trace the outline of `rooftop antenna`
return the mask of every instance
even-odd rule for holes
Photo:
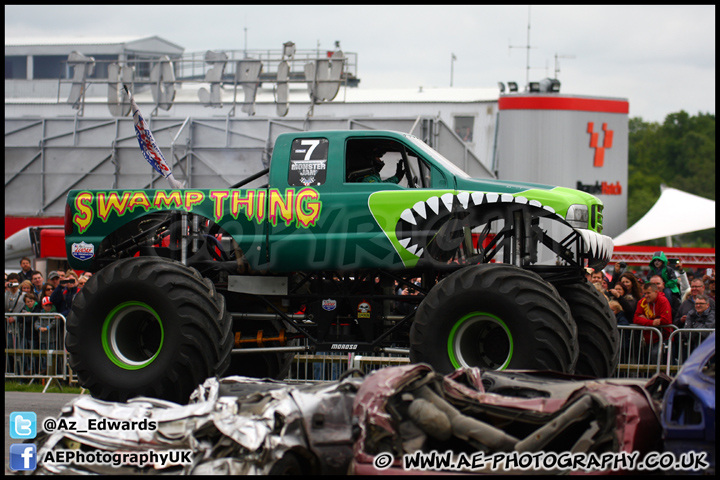
[[[246,59],[248,58],[247,47],[247,26],[245,26],[244,29],[244,58]],[[247,13],[246,11],[244,15],[245,25],[247,25]]]
[[[558,74],[560,71],[558,59],[562,58],[563,59],[573,59],[577,58],[573,55],[560,55],[556,52],[554,57],[555,59],[554,78],[556,79],[558,78]]]
[[[526,88],[529,84],[529,76],[530,64],[529,60],[530,56],[530,49],[538,47],[530,47],[530,6],[528,6],[528,17],[527,38],[527,44],[524,46],[514,46],[510,45],[508,49],[517,48],[522,48],[526,49]]]
[[[454,63],[457,59],[456,55],[453,52],[451,55],[451,70],[450,83],[450,87],[453,87],[453,65]]]
[[[244,27],[244,58],[248,58],[247,51],[247,27]]]

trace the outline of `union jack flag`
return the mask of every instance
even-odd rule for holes
[[[141,113],[127,87],[123,86],[130,100],[133,116],[136,135],[143,155],[147,162],[161,175],[167,179],[173,189],[182,189],[183,187],[181,183],[175,179],[164,157],[156,143],[151,131]]]

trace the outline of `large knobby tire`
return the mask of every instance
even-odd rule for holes
[[[493,370],[518,369],[550,370],[573,374],[578,356],[577,331],[568,307],[555,288],[535,273],[505,264],[484,264],[465,268],[450,275],[435,286],[419,306],[410,333],[410,361],[428,363],[438,372],[447,373],[461,367],[470,366]]]
[[[69,363],[83,387],[88,388],[94,397],[110,401],[124,401],[135,396],[147,396],[186,404],[191,392],[208,377],[220,375],[228,368],[233,342],[231,317],[225,310],[225,298],[217,293],[211,281],[202,278],[196,270],[160,257],[138,257],[117,261],[91,277],[74,301],[67,323],[66,347],[70,355]]]
[[[558,288],[560,295],[567,301],[578,330],[578,339],[580,351],[575,373],[600,378],[608,378],[613,374],[618,363],[619,357],[619,336],[616,319],[603,294],[590,284],[585,282]]]

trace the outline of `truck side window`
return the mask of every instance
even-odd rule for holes
[[[327,163],[328,155],[328,140],[324,138],[303,138],[294,140],[291,147],[290,166],[288,177],[288,184],[291,186],[315,186],[324,184],[326,180]]]
[[[418,187],[429,186],[429,169],[419,160],[415,154],[407,150],[405,146],[393,140],[381,139],[349,139],[346,146],[346,173],[345,182],[350,183],[393,183],[406,187]],[[397,179],[397,171],[403,171],[402,177]],[[404,151],[409,163],[405,164],[403,155]],[[417,177],[417,184],[411,182]],[[420,177],[428,176],[421,181]],[[402,170],[398,168],[402,164]],[[408,173],[408,164],[410,168]]]

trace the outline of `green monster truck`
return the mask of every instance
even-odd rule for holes
[[[120,401],[140,394],[185,403],[191,391],[208,376],[237,374],[283,378],[296,351],[409,352],[412,362],[426,362],[442,373],[467,365],[488,369],[540,369],[605,377],[611,375],[618,360],[618,336],[615,319],[600,293],[584,280],[584,266],[603,268],[613,251],[610,238],[602,235],[603,203],[592,195],[567,188],[512,182],[473,179],[413,135],[384,131],[315,131],[278,135],[269,168],[227,189],[70,191],[67,199],[65,232],[68,258],[72,268],[96,272],[76,298],[67,323],[67,351],[81,383],[97,398]],[[270,182],[261,188],[240,188],[267,173]],[[414,294],[397,295],[405,287]]]

